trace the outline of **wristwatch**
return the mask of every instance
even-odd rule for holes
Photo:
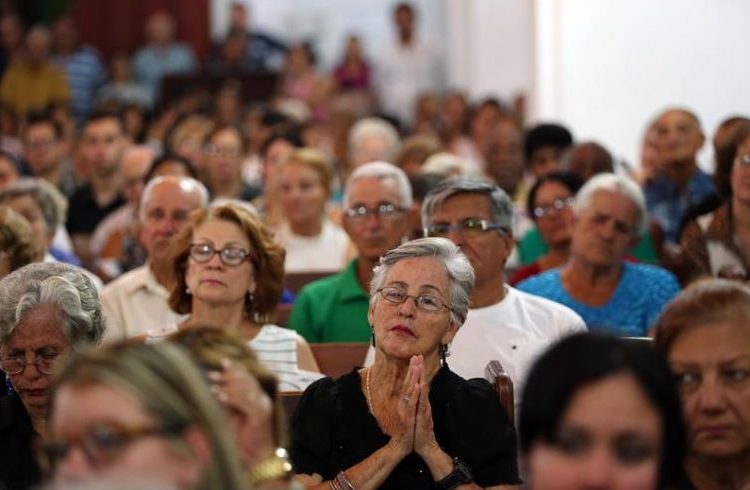
[[[473,482],[473,477],[470,468],[462,461],[457,457],[453,459],[453,471],[445,477],[435,483],[440,488],[447,490],[451,490],[460,485]]]

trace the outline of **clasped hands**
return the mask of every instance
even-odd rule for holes
[[[441,451],[434,436],[432,414],[429,398],[429,388],[425,372],[424,359],[422,355],[411,356],[409,367],[402,385],[400,396],[397,402],[395,419],[390,432],[391,439],[396,448],[404,457],[413,451],[427,461],[435,451]]]

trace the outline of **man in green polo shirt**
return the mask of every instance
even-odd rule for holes
[[[374,267],[385,252],[399,245],[408,234],[409,228],[406,212],[412,204],[411,188],[406,174],[396,166],[385,162],[373,162],[358,167],[347,180],[344,193],[344,228],[360,254],[340,273],[311,283],[302,289],[295,301],[288,325],[297,331],[309,342],[364,342],[370,340],[371,332],[367,317],[369,301],[369,285]]]

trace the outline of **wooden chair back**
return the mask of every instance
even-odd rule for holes
[[[485,377],[492,385],[497,394],[501,404],[505,409],[511,422],[514,423],[514,389],[512,380],[498,360],[491,360],[485,368]]]
[[[369,346],[368,342],[358,342],[354,343],[310,343],[313,354],[322,373],[333,378],[337,378],[349,372],[355,367],[363,365]]]

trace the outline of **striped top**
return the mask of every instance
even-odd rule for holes
[[[266,323],[260,330],[256,336],[248,342],[248,346],[253,350],[262,364],[279,379],[279,392],[292,391],[303,391],[310,383],[324,376],[319,373],[315,373],[299,369],[297,355],[297,345],[300,335],[293,330]],[[146,343],[159,342],[178,330],[177,324],[147,331]]]

